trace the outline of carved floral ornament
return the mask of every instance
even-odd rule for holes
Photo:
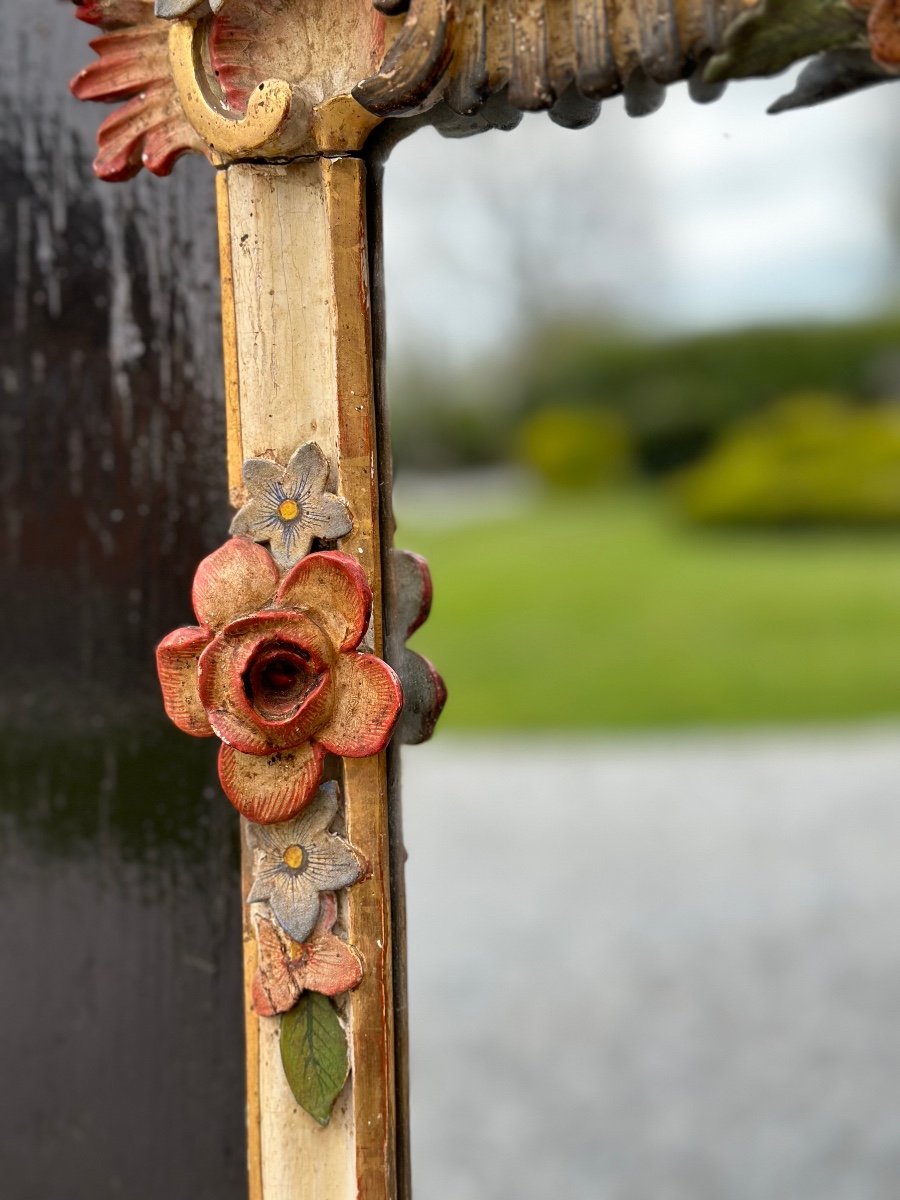
[[[338,901],[334,889],[349,887],[364,875],[360,857],[343,839],[328,831],[339,812],[339,791],[336,783],[324,784],[300,817],[275,827],[247,825],[247,840],[254,859],[253,885],[247,899],[254,912],[258,963],[251,990],[254,1010],[259,1018],[281,1017],[280,1044],[283,1070],[298,1103],[323,1125],[329,1122],[333,1106],[349,1074],[347,1034],[337,1009],[330,999],[356,988],[363,978],[363,960],[335,929],[338,919]]]
[[[405,646],[406,638],[425,621],[431,606],[431,579],[424,560],[407,552],[392,552],[390,582],[393,619],[387,634],[387,652],[398,671],[362,647],[370,626],[372,592],[361,566],[341,551],[315,548],[351,533],[353,520],[344,499],[326,490],[331,466],[318,445],[306,442],[283,465],[263,457],[247,460],[243,471],[248,499],[231,524],[234,536],[199,565],[191,594],[198,626],[180,628],[162,640],[156,653],[166,713],[181,730],[196,737],[220,737],[219,774],[226,796],[248,820],[245,835],[254,862],[248,899],[256,932],[258,966],[251,990],[258,1017],[280,1016],[283,1070],[299,1104],[325,1125],[349,1072],[346,1031],[331,999],[356,987],[363,977],[363,960],[338,932],[341,893],[364,878],[368,868],[358,851],[330,828],[341,818],[340,790],[335,782],[320,783],[327,755],[354,758],[379,754],[393,734],[401,741],[418,742],[430,737],[447,695],[435,667]]]
[[[253,1007],[259,1017],[272,1017],[291,1011],[305,991],[331,997],[345,993],[358,986],[362,979],[363,969],[360,957],[347,943],[332,932],[337,918],[337,901],[334,893],[323,893],[315,927],[310,936],[303,944],[296,943],[274,922],[262,916],[256,918],[259,964],[253,986]]]
[[[79,98],[125,103],[101,125],[95,171],[106,180],[128,179],[143,167],[166,175],[180,154],[199,151],[216,162],[357,149],[384,118],[427,119],[448,133],[514,127],[524,111],[547,111],[558,123],[577,128],[595,120],[602,100],[623,93],[631,115],[646,115],[661,106],[667,85],[686,78],[696,100],[715,100],[729,79],[775,74],[801,59],[813,59],[796,91],[773,110],[820,101],[900,76],[900,0],[633,0],[610,6],[605,0],[539,0],[515,6],[506,0],[160,0],[75,0],[79,17],[104,31],[92,44],[99,58],[72,81]]]
[[[247,899],[248,903],[267,902],[282,929],[295,943],[305,943],[316,924],[320,905],[320,893],[337,890],[355,883],[363,873],[359,857],[346,842],[328,830],[338,813],[338,788],[334,782],[320,787],[314,802],[297,818],[281,825],[248,827],[247,840],[255,855],[254,882]]]
[[[266,824],[288,820],[308,803],[320,781],[325,753],[346,757],[367,757],[384,750],[401,709],[402,695],[399,679],[385,662],[358,649],[369,623],[372,594],[361,567],[345,553],[319,552],[304,558],[281,579],[273,557],[260,545],[235,537],[201,563],[194,579],[193,604],[200,626],[181,628],[163,640],[156,654],[167,715],[185,732],[200,737],[217,736],[223,741],[219,757],[219,776],[228,799],[247,819]]]
[[[231,529],[251,536],[235,536],[201,562],[193,579],[192,602],[199,625],[178,628],[157,646],[157,666],[167,715],[182,731],[197,737],[220,737],[219,776],[228,799],[250,821],[271,826],[292,819],[309,804],[319,784],[326,754],[357,759],[382,752],[393,734],[410,745],[430,738],[447,696],[443,681],[431,662],[406,647],[406,640],[428,618],[433,588],[425,559],[405,551],[391,552],[392,623],[387,635],[387,653],[396,668],[360,648],[371,622],[372,592],[361,566],[348,555],[332,549],[309,552],[314,538],[332,539],[351,532],[352,520],[344,499],[325,491],[330,465],[315,442],[297,449],[285,467],[268,459],[250,459],[243,465],[250,498],[234,519]]]
[[[245,461],[243,468],[244,483],[250,498],[234,518],[230,531],[233,535],[247,535],[255,541],[267,543],[277,565],[284,571],[308,553],[314,538],[333,540],[345,536],[353,527],[346,500],[325,491],[329,470],[329,463],[317,443],[307,443],[298,449],[285,467],[269,459],[255,458]]]

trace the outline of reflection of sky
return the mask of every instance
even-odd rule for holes
[[[768,117],[764,108],[786,89],[784,79],[734,85],[716,106],[694,106],[683,88],[673,89],[663,110],[647,120],[628,120],[619,101],[608,104],[596,126],[575,133],[557,128],[544,117],[529,117],[516,132],[449,142],[426,130],[398,147],[388,168],[386,229],[391,347],[398,353],[445,350],[460,360],[490,349],[530,320],[563,311],[591,311],[659,329],[699,328],[747,322],[854,316],[879,306],[889,291],[892,260],[886,203],[892,156],[900,147],[896,125],[897,91],[889,85],[811,110]]]

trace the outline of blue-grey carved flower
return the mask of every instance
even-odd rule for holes
[[[155,7],[156,16],[161,18],[174,19],[180,18],[195,10],[206,8],[207,4],[214,14],[223,7],[225,0],[156,0]]]
[[[255,853],[254,881],[247,899],[248,903],[268,902],[274,917],[291,939],[304,944],[315,926],[320,908],[320,893],[339,890],[356,882],[363,873],[359,858],[346,841],[328,831],[337,813],[339,793],[337,783],[324,783],[303,815],[291,821],[274,825],[248,825],[247,831],[248,844]]]
[[[248,536],[258,542],[267,542],[274,559],[282,570],[287,570],[308,553],[313,538],[332,540],[345,536],[353,527],[346,500],[325,491],[329,470],[329,463],[318,444],[311,442],[303,445],[292,455],[286,467],[267,459],[255,458],[244,462],[243,477],[250,499],[236,515],[231,526],[231,534]]]

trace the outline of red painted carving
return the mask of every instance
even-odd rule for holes
[[[219,775],[228,799],[251,821],[266,824],[288,820],[308,804],[319,784],[325,752],[347,757],[366,757],[380,752],[388,742],[402,704],[401,684],[391,668],[373,655],[357,651],[369,623],[372,595],[361,567],[345,554],[330,551],[308,555],[281,579],[275,561],[261,545],[235,537],[199,564],[193,587],[193,605],[200,626],[175,630],[157,648],[157,665],[167,714],[180,729],[194,736],[219,736],[223,742],[219,758]]]
[[[352,948],[331,932],[337,917],[337,904],[333,893],[323,893],[318,922],[310,938],[303,944],[295,943],[273,922],[264,918],[256,919],[259,965],[253,984],[253,1007],[259,1016],[273,1016],[293,1009],[303,991],[309,989],[332,997],[355,988],[362,979],[362,966],[359,958]]]
[[[900,72],[900,0],[852,0],[856,7],[869,12],[868,29],[871,52],[875,61],[890,71]]]
[[[246,113],[249,95],[266,79],[289,79],[301,87],[310,105],[337,95],[347,95],[358,80],[376,68],[384,55],[385,19],[367,0],[347,0],[311,5],[295,0],[156,0],[75,0],[77,17],[104,30],[102,36],[91,43],[99,58],[72,81],[71,88],[79,99],[126,103],[101,126],[95,171],[102,179],[116,181],[132,177],[144,166],[158,175],[169,174],[176,159],[190,150],[210,156],[210,150],[187,121],[169,66],[168,37],[173,20],[199,18],[202,26],[204,72],[210,70],[209,90],[217,95],[216,108],[236,116]]]
[[[126,101],[102,123],[98,133],[99,151],[93,164],[96,175],[105,181],[129,180],[144,167],[158,175],[169,175],[176,160],[187,152],[207,153],[207,149],[185,118],[171,78],[168,55],[168,23],[155,18],[153,0],[76,0],[76,16],[87,23],[100,26],[104,34],[90,43],[99,58],[74,78],[69,86],[78,99],[109,102]]]

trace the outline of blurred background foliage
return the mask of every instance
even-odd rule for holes
[[[777,407],[792,395],[818,393],[835,396],[854,408],[882,408],[900,400],[900,322],[899,318],[852,324],[740,329],[682,338],[647,339],[587,325],[554,324],[534,331],[505,355],[453,373],[443,367],[432,375],[423,362],[401,366],[393,390],[395,455],[400,469],[462,469],[520,461],[552,484],[570,486],[595,483],[595,474],[617,473],[624,457],[630,457],[638,474],[650,481],[703,459],[743,421]],[[830,408],[813,406],[795,418],[800,424],[832,426]],[[597,458],[595,473],[585,461],[593,453]]]
[[[467,379],[444,374],[431,385],[419,368],[397,412],[400,540],[429,555],[436,578],[436,611],[416,643],[445,670],[451,690],[447,727],[570,730],[846,720],[897,713],[900,701],[900,321],[886,319],[855,324],[744,330],[649,342],[578,328],[543,330],[524,352]]]
[[[712,109],[700,110],[675,89],[661,114],[644,124],[607,112],[599,127],[568,143],[547,125],[529,121],[511,138],[487,136],[459,146],[419,144],[406,176],[402,145],[392,165],[397,226],[388,228],[388,261],[400,264],[388,287],[392,316],[391,398],[400,542],[429,556],[435,580],[435,612],[414,643],[441,667],[450,689],[444,728],[566,730],[822,722],[900,714],[900,177],[897,126],[878,99],[860,97],[810,113],[769,121],[761,115],[781,81],[737,89]]]

